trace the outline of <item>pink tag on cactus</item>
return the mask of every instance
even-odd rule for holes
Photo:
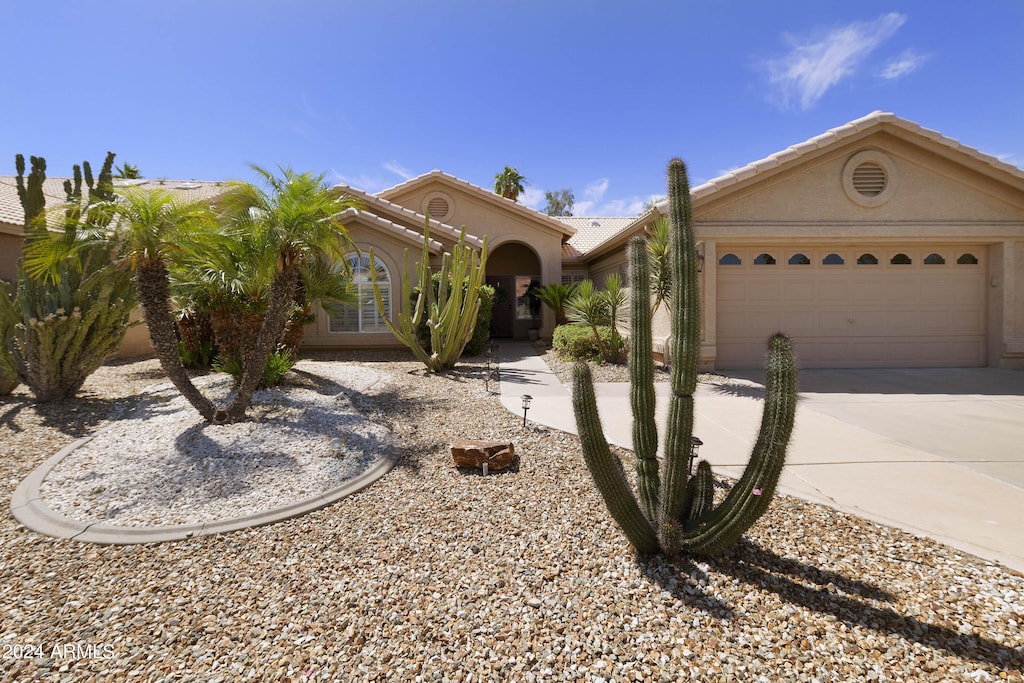
[[[761,496],[763,492],[764,491],[760,488],[753,488],[752,492],[754,496]]]

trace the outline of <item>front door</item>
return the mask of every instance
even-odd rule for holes
[[[487,276],[486,283],[495,289],[495,301],[492,314],[490,333],[492,338],[513,338],[514,330],[515,296],[515,276]]]

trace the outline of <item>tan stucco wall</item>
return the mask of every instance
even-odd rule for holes
[[[22,236],[0,232],[0,279],[13,283],[17,281],[18,263],[22,253]]]
[[[443,221],[457,228],[466,225],[467,232],[481,238],[487,236],[489,252],[493,253],[501,245],[510,243],[526,245],[535,253],[540,265],[539,275],[543,284],[561,282],[561,245],[563,235],[556,230],[470,193],[438,181],[413,188],[389,199],[413,210],[421,212],[425,210],[425,202],[429,197],[441,193],[450,202],[451,212]],[[543,307],[541,336],[550,337],[554,328],[554,314],[547,307]],[[525,275],[535,273],[519,273]]]

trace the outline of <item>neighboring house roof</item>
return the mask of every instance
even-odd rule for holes
[[[161,179],[140,179],[132,180],[114,179],[114,188],[132,186],[148,189],[158,188],[167,190],[185,200],[212,199],[225,191],[228,184],[222,181],[171,180]],[[17,176],[0,176],[0,223],[6,223],[23,227],[24,213],[17,191]],[[43,192],[46,199],[47,210],[58,208],[64,205],[66,196],[63,186],[64,180],[72,180],[67,177],[47,177],[43,183]],[[87,188],[83,186],[83,193],[87,193]]]
[[[344,193],[356,198],[363,204],[363,208],[372,212],[376,209],[395,215],[402,216],[408,221],[419,229],[419,239],[422,239],[422,228],[427,217],[403,206],[344,184],[339,184],[334,187]],[[446,235],[457,242],[460,235],[460,229],[430,218],[430,230]],[[483,241],[479,238],[466,232],[465,239],[466,243],[477,248],[482,247]]]
[[[493,205],[518,214],[533,221],[547,226],[561,233],[564,242],[576,232],[572,227],[553,217],[503,197],[493,192],[438,170],[431,171],[379,192],[377,196],[386,199],[392,198],[410,189],[435,181],[465,191],[482,199]]]
[[[611,217],[572,216],[557,218],[576,230],[576,234],[562,245],[562,255],[564,260],[578,260],[593,248],[607,239],[620,232],[635,221],[635,217]]]
[[[418,245],[423,245],[423,234],[407,227],[394,222],[369,211],[354,208],[350,208],[340,213],[340,217],[343,221],[347,219],[358,219],[365,224],[382,229],[387,233]],[[443,252],[443,246],[441,242],[431,238],[429,242],[429,248],[432,253],[439,254]]]
[[[876,111],[867,115],[724,174],[691,189],[691,197],[696,205],[722,193],[745,187],[766,175],[791,166],[859,135],[864,136],[878,130],[888,130],[904,139],[916,139],[918,144],[934,143],[929,148],[961,163],[967,163],[973,168],[1024,190],[1024,171],[995,157],[963,144],[956,140],[889,112]],[[657,215],[668,215],[669,205],[667,198],[658,203],[653,210],[633,219],[619,232],[608,237],[585,253],[586,258],[595,257],[621,247],[632,235],[637,234]]]

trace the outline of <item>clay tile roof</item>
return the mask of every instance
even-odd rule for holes
[[[175,180],[151,179],[126,180],[114,179],[115,188],[130,186],[140,187],[146,189],[160,188],[171,192],[188,201],[214,198],[227,190],[227,183],[219,181]],[[0,222],[22,226],[24,215],[17,192],[16,176],[0,176]],[[66,197],[63,187],[64,181],[70,179],[65,177],[47,177],[43,184],[43,191],[46,198],[48,210],[62,206]]]
[[[584,255],[595,247],[635,222],[636,217],[608,217],[574,216],[557,218],[577,231],[562,248],[563,257],[574,258]]]
[[[374,206],[382,208],[391,213],[404,216],[412,223],[418,227],[424,224],[426,216],[383,198],[344,184],[336,184],[334,188],[359,200],[363,204],[363,208],[372,210]],[[454,240],[459,240],[460,230],[452,226],[431,218],[430,223],[431,231],[436,231],[445,234]],[[478,248],[482,247],[482,239],[466,232],[465,239],[467,244]],[[419,233],[421,240],[423,233]]]

